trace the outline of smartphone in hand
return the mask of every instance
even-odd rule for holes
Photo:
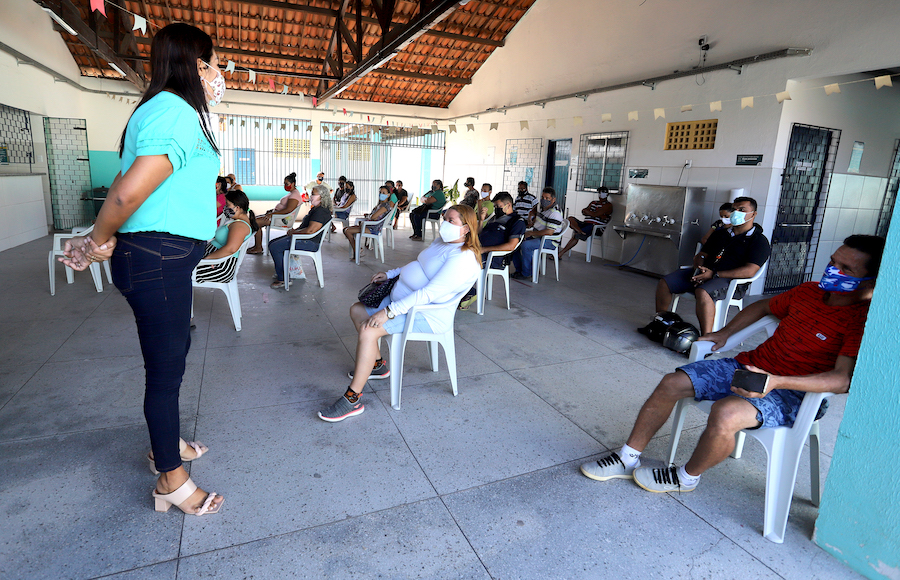
[[[760,393],[765,393],[770,376],[762,373],[758,373],[743,369],[737,369],[734,374],[731,386],[740,388],[749,391]]]

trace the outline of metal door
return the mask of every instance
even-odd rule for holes
[[[896,140],[893,155],[891,167],[886,190],[883,200],[876,233],[879,236],[886,237],[890,225],[895,203],[900,187],[900,140]]]
[[[245,148],[236,148],[234,151],[234,171],[238,183],[242,185],[256,185],[256,178],[255,149]]]
[[[565,201],[571,157],[572,139],[566,139],[564,140],[550,140],[548,146],[546,185],[553,187],[556,192],[557,202],[561,210],[565,211]]]
[[[543,174],[542,167],[543,162],[542,155],[542,139],[537,138],[529,139],[507,139],[506,144],[503,185],[502,191],[510,192],[515,198],[518,182],[523,181],[527,183],[531,193],[539,197]]]
[[[764,293],[782,292],[810,279],[820,227],[825,204],[827,189],[823,188],[823,177],[832,170],[840,132],[826,128],[795,124],[792,131],[782,182],[777,219],[771,240],[772,251],[767,270]]]

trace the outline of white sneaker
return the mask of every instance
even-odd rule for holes
[[[599,481],[604,481],[615,478],[626,479],[632,479],[632,475],[636,467],[640,465],[640,462],[634,467],[629,468],[625,466],[617,453],[614,452],[609,455],[598,460],[581,465],[581,472],[587,477]]]
[[[683,485],[679,479],[677,466],[663,468],[639,468],[634,471],[633,476],[635,483],[645,490],[658,493],[673,492],[689,492],[694,490],[699,482],[699,478],[690,486]]]

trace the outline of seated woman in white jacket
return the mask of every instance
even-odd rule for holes
[[[372,282],[381,282],[400,275],[389,296],[378,307],[370,308],[358,302],[351,307],[350,316],[359,333],[355,369],[351,376],[352,381],[344,394],[329,408],[318,413],[319,418],[329,422],[336,422],[363,412],[365,407],[360,400],[361,393],[368,379],[388,378],[389,372],[378,350],[378,338],[402,332],[405,326],[407,313],[413,306],[444,303],[471,287],[476,282],[481,270],[481,250],[478,235],[478,220],[473,209],[467,206],[456,205],[446,210],[440,228],[440,236],[412,262],[400,268],[373,275]],[[452,324],[456,309],[454,304],[452,308],[417,313],[412,328],[414,332],[443,332]]]

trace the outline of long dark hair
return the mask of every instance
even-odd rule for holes
[[[249,209],[249,198],[242,190],[231,190],[225,194],[226,200],[239,208],[248,214],[249,218],[249,223],[254,234],[259,228],[253,211]]]
[[[209,124],[207,103],[203,87],[197,72],[196,59],[200,59],[207,63],[212,59],[213,45],[210,36],[198,28],[184,23],[174,23],[166,26],[154,35],[151,45],[151,81],[135,110],[164,90],[169,90],[181,98],[197,111],[204,135],[216,154],[220,154]],[[127,123],[120,140],[119,153],[122,156],[127,128]]]

